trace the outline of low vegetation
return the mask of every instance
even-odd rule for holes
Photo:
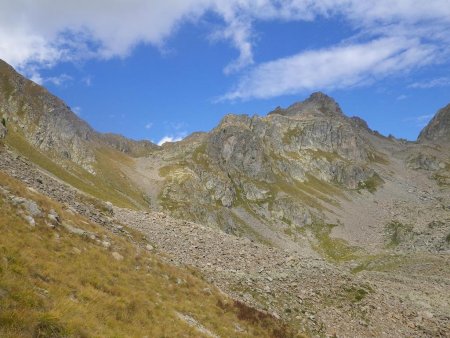
[[[22,155],[67,183],[78,189],[104,201],[109,201],[118,206],[136,209],[146,204],[140,191],[130,183],[121,172],[119,166],[122,165],[129,165],[131,160],[124,155],[117,151],[105,149],[96,152],[97,160],[96,168],[98,171],[98,175],[93,175],[73,163],[70,163],[70,171],[65,169],[60,165],[51,160],[47,155],[31,147],[21,134],[11,129],[7,132],[6,143],[12,147]]]
[[[381,178],[378,174],[374,174],[373,176],[364,181],[359,182],[358,185],[358,190],[366,190],[372,193],[376,192],[379,186],[383,184],[383,180]]]
[[[140,249],[123,237],[113,234],[66,209],[61,205],[27,188],[17,181],[0,173],[0,183],[12,195],[19,196],[35,201],[43,213],[35,218],[36,224],[33,228],[23,219],[26,211],[14,205],[7,196],[0,195],[0,280],[0,337],[160,337],[201,337],[207,335],[183,319],[183,315],[191,318],[209,331],[224,337],[254,336],[261,337],[282,337],[289,336],[287,329],[273,317],[261,315],[255,310],[229,299],[202,279],[197,271],[179,268],[166,264],[156,255]],[[67,222],[96,236],[82,236],[70,233],[62,226],[49,227],[46,215],[53,209],[58,213],[62,223]]]
[[[395,247],[397,246],[408,237],[412,234],[412,226],[408,224],[404,224],[396,220],[393,220],[387,224],[385,228],[385,232],[387,237],[387,246],[390,247]]]
[[[283,136],[282,140],[284,144],[291,144],[295,138],[303,134],[301,133],[303,132],[301,128],[297,127],[288,130]]]
[[[331,231],[337,225],[333,224],[328,224],[320,222],[315,222],[310,225],[305,226],[300,230],[304,232],[309,231],[314,236],[315,242],[313,242],[313,247],[325,258],[333,262],[341,262],[353,260],[359,257],[358,253],[359,253],[358,248],[350,246],[345,240],[331,237]]]

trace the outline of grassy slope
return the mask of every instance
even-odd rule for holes
[[[71,171],[66,170],[51,160],[48,156],[32,147],[21,134],[10,129],[5,140],[7,144],[36,164],[54,175],[65,182],[80,190],[104,201],[109,201],[120,207],[137,208],[142,207],[145,203],[140,192],[121,174],[120,165],[130,165],[132,160],[125,155],[117,151],[110,149],[102,149],[96,152],[97,160],[96,167],[97,175],[93,175],[72,163],[70,163]]]
[[[62,336],[81,337],[100,336],[107,337],[148,337],[203,336],[196,329],[188,325],[177,316],[177,312],[193,317],[207,329],[223,337],[254,336],[289,336],[280,323],[269,317],[230,300],[213,287],[202,280],[195,271],[178,268],[163,263],[157,256],[138,249],[134,245],[77,215],[69,214],[57,203],[27,189],[20,183],[0,172],[0,183],[16,196],[22,196],[37,202],[45,214],[52,208],[56,210],[64,221],[94,233],[102,240],[107,236],[113,247],[107,249],[94,240],[68,233],[61,227],[52,229],[46,225],[44,217],[36,217],[36,227],[30,228],[20,215],[20,208],[11,205],[5,197],[0,196],[0,327],[0,337],[58,337]],[[112,251],[118,252],[125,258],[120,261],[112,258]],[[236,325],[243,329],[242,333],[236,332]]]

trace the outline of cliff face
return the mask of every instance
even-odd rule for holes
[[[72,161],[93,173],[92,163],[95,159],[94,154],[87,144],[92,138],[94,131],[83,121],[76,116],[64,102],[51,94],[42,87],[23,77],[5,62],[0,61],[0,115],[5,122],[9,130],[20,133],[33,146],[43,151],[51,153],[56,159]]]
[[[348,164],[353,163],[361,166],[361,173],[365,163],[375,158],[375,151],[363,135],[367,131],[361,128],[350,119],[344,116],[336,102],[324,94],[316,93],[305,101],[293,105],[285,110],[279,109],[265,117],[227,116],[211,134],[207,142],[208,155],[218,163],[224,171],[244,173],[248,176],[269,182],[273,181],[273,175],[279,172],[303,181],[306,180],[306,174],[315,171],[314,175],[326,181],[339,183],[351,188],[355,188],[360,180],[368,177],[355,177],[353,168],[349,170]]]
[[[432,143],[444,146],[450,146],[450,104],[445,107],[439,110],[437,113],[425,128],[421,132],[417,140],[421,143]]]

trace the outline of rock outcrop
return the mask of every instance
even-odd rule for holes
[[[121,135],[109,133],[101,134],[100,133],[99,138],[106,144],[121,152],[125,153],[133,157],[138,157],[145,156],[155,150],[159,148],[159,146],[149,141],[145,140],[141,140],[137,141],[129,139]]]
[[[23,136],[30,144],[38,149],[52,154],[59,161],[69,160],[81,166],[90,172],[94,171],[92,164],[95,159],[94,153],[87,143],[95,132],[87,124],[76,116],[64,102],[51,94],[45,89],[17,73],[14,69],[4,62],[0,60],[0,112],[11,130]]]
[[[294,104],[286,109],[279,108],[265,116],[226,115],[216,128],[200,137],[181,142],[182,147],[163,147],[160,157],[167,165],[162,168],[164,183],[159,196],[162,208],[177,217],[211,225],[236,234],[254,232],[263,233],[272,238],[269,229],[275,225],[277,232],[292,228],[301,227],[323,217],[323,212],[339,192],[364,188],[370,182],[374,184],[382,182],[371,165],[379,156],[369,139],[373,134],[362,119],[345,117],[339,106],[333,99],[322,93],[316,93],[304,101]],[[161,165],[161,161],[148,159],[148,166]],[[267,228],[261,229],[262,223]]]
[[[450,145],[450,104],[445,107],[439,110],[437,113],[425,128],[421,132],[418,138],[419,143],[431,143],[448,146]]]
[[[315,92],[310,95],[310,97],[303,101],[295,103],[285,109],[278,107],[273,111],[269,113],[269,115],[276,114],[287,116],[296,116],[303,115],[316,116],[339,117],[343,117],[343,113],[338,103],[334,99],[327,95],[321,92]]]

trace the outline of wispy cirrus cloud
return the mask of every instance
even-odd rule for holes
[[[78,116],[82,115],[81,114],[82,108],[78,106],[74,106],[76,107],[72,107],[72,111]]]
[[[280,95],[296,93],[305,90],[312,90],[328,88],[339,88],[355,86],[387,76],[394,72],[404,71],[425,64],[431,60],[435,51],[433,46],[423,46],[416,40],[389,37],[359,44],[350,44],[317,50],[302,52],[296,55],[260,64],[245,75],[240,81],[236,88],[221,98],[227,100],[276,97]]]
[[[428,122],[432,119],[434,115],[432,114],[426,114],[422,115],[414,116],[403,119],[403,122],[412,123],[416,125],[418,127],[422,128],[427,125]]]
[[[73,80],[73,79],[71,76],[64,73],[57,76],[45,78],[43,80],[44,83],[51,83],[56,86],[62,86]]]
[[[450,86],[450,78],[448,77],[439,77],[441,78],[437,78],[429,80],[417,82],[412,83],[407,87],[411,88],[422,89],[427,89],[437,87],[441,87]]]

